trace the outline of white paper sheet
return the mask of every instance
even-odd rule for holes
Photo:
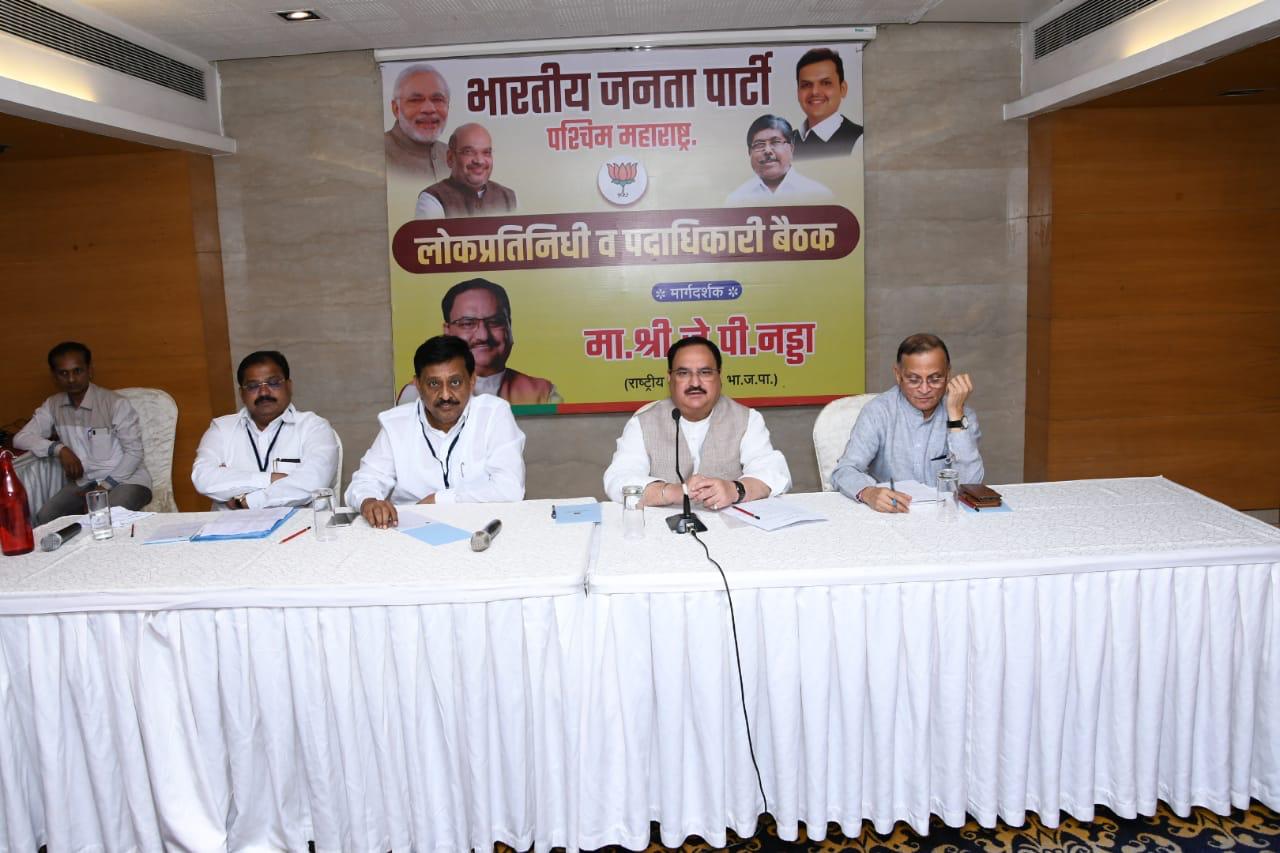
[[[796,503],[778,498],[765,499],[737,504],[720,511],[724,516],[763,530],[772,531],[800,523],[826,521],[826,516],[815,513]]]

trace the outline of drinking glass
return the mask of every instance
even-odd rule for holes
[[[938,516],[941,521],[949,523],[957,520],[959,515],[958,498],[958,485],[959,475],[955,469],[945,468],[937,474],[938,508]]]
[[[108,491],[101,489],[92,489],[85,494],[86,505],[89,517],[93,540],[107,540],[113,538],[113,532]]]
[[[335,514],[334,495],[333,490],[328,488],[315,490],[312,494],[313,524],[313,531],[317,541],[331,541],[336,538],[335,530],[329,523]]]
[[[642,504],[643,487],[633,485],[623,487],[623,539],[634,540],[642,539],[644,534],[644,510]]]

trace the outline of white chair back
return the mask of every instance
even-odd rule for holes
[[[178,409],[175,400],[163,390],[150,388],[124,388],[114,391],[127,399],[136,411],[140,421],[143,443],[143,462],[152,478],[152,500],[142,510],[156,512],[179,512],[173,492],[172,468]]]
[[[848,442],[854,424],[862,408],[878,394],[862,394],[837,399],[826,405],[819,414],[813,428],[814,447],[823,491],[832,491],[831,475]]]
[[[341,488],[343,465],[343,445],[340,436],[336,430],[332,430],[337,447],[337,465],[332,486],[335,502],[335,506],[341,504],[343,500],[343,495]]]

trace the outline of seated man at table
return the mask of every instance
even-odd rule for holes
[[[682,504],[683,488],[676,470],[676,444],[679,440],[680,472],[691,499],[717,511],[739,502],[783,494],[792,483],[784,455],[772,447],[769,432],[760,414],[721,394],[722,355],[717,345],[704,337],[692,336],[674,343],[667,352],[670,398],[647,407],[627,421],[612,460],[604,475],[604,491],[613,500],[620,503],[624,486],[643,486],[643,503],[649,507]],[[677,423],[672,423],[675,411],[679,412]]]
[[[523,500],[525,469],[523,459],[524,435],[516,423],[509,403],[493,395],[474,395],[476,361],[466,342],[456,336],[444,335],[428,338],[414,355],[415,385],[420,398],[379,414],[380,431],[363,458],[346,492],[346,504],[359,510],[369,524],[378,528],[394,527],[399,522],[394,504],[517,501]]]
[[[950,355],[943,341],[935,335],[920,332],[907,337],[898,348],[894,373],[896,385],[867,404],[858,415],[845,450],[832,473],[832,485],[843,494],[882,512],[908,512],[911,496],[887,487],[876,486],[877,482],[914,480],[933,487],[939,471],[950,466],[958,471],[960,483],[981,483],[985,473],[978,447],[981,435],[975,411],[965,404],[974,387],[968,374],[950,375]]]
[[[151,477],[143,462],[143,446],[140,420],[127,399],[94,384],[90,349],[82,343],[70,341],[57,344],[46,356],[55,384],[62,390],[44,401],[27,424],[13,438],[13,447],[31,452],[35,456],[58,457],[68,482],[37,511],[36,524],[43,524],[64,515],[85,513],[85,493],[100,488],[108,491],[110,505],[138,511],[152,500]]]
[[[298,411],[292,403],[292,385],[287,358],[278,351],[256,351],[244,357],[236,371],[243,407],[236,413],[215,418],[200,441],[192,473],[192,482],[198,492],[212,499],[215,510],[309,505],[314,490],[332,486],[336,474],[338,450],[334,432],[327,420],[311,412]]]

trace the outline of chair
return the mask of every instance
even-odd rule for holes
[[[337,431],[333,429],[333,433],[337,448],[337,465],[332,486],[333,492],[335,499],[335,506],[341,504],[343,499],[341,488],[343,461],[343,446],[342,441]]]
[[[831,475],[846,446],[853,426],[862,408],[878,394],[862,394],[840,398],[829,403],[820,412],[815,422],[813,430],[814,447],[823,491],[832,491]]]
[[[153,512],[179,512],[172,486],[172,466],[178,409],[173,398],[163,390],[148,388],[124,388],[114,391],[129,401],[137,413],[140,420],[143,444],[143,462],[152,478],[152,501],[141,509]]]

